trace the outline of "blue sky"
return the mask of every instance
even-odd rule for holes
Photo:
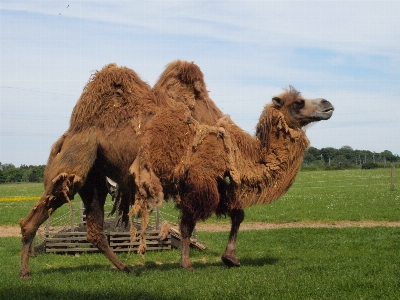
[[[111,62],[131,68],[152,86],[167,64],[176,59],[194,61],[203,70],[210,96],[223,111],[245,130],[252,134],[264,104],[290,84],[310,98],[323,97],[335,104],[335,113],[329,121],[317,123],[306,130],[313,146],[318,148],[350,146],[354,148],[379,152],[387,150],[400,155],[400,17],[400,1],[164,1],[36,1],[0,0],[1,47],[0,58],[0,163],[45,165],[52,144],[68,128],[70,114],[91,74]]]

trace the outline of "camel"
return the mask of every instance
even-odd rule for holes
[[[172,195],[176,200],[177,206],[180,210],[181,252],[181,267],[193,270],[189,256],[190,237],[197,222],[209,218],[214,212],[217,216],[228,215],[231,219],[231,229],[227,245],[221,259],[227,266],[241,266],[236,256],[236,241],[239,227],[244,218],[244,208],[253,205],[266,204],[282,196],[292,184],[300,168],[304,154],[309,145],[309,141],[303,128],[310,123],[329,119],[332,115],[334,108],[331,103],[324,99],[304,99],[299,92],[290,86],[285,92],[272,98],[272,102],[264,107],[256,128],[255,137],[240,129],[228,116],[222,116],[214,126],[202,124],[190,116],[187,107],[178,105],[153,116],[143,127],[140,152],[135,163],[136,172],[135,181],[140,190],[147,194],[150,202],[151,194],[146,190],[162,190]],[[157,176],[156,186],[145,186],[141,181],[142,173]]]
[[[87,238],[120,270],[129,272],[129,268],[121,262],[109,246],[103,231],[104,205],[107,192],[106,176],[118,183],[120,194],[117,209],[126,223],[129,207],[133,205],[132,211],[141,210],[143,218],[149,205],[161,206],[165,194],[174,195],[181,212],[182,250],[181,267],[192,269],[189,258],[189,238],[197,220],[206,219],[214,212],[218,215],[227,214],[232,218],[232,227],[228,245],[221,259],[228,265],[240,265],[235,256],[237,230],[244,217],[243,207],[269,202],[283,194],[293,181],[301,163],[301,157],[309,143],[301,128],[310,122],[327,119],[332,115],[333,106],[325,99],[305,100],[296,90],[292,89],[278,97],[274,97],[272,105],[267,105],[273,113],[263,113],[256,131],[256,137],[252,137],[243,131],[218,109],[208,95],[201,71],[196,65],[186,62],[176,61],[169,65],[152,90],[130,69],[110,64],[94,75],[87,84],[71,115],[70,127],[56,142],[52,147],[45,170],[44,193],[25,218],[20,221],[22,240],[20,278],[30,278],[29,263],[29,250],[38,228],[56,209],[65,203],[70,203],[77,192],[82,197],[87,217]],[[175,150],[167,149],[172,144]],[[142,237],[145,229],[142,225]]]
[[[135,198],[138,193],[134,180],[134,174],[130,170],[139,152],[143,125],[150,120],[160,111],[168,111],[171,106],[184,106],[191,118],[199,118],[199,122],[212,125],[223,115],[208,95],[202,73],[199,67],[193,63],[178,60],[169,64],[158,80],[153,89],[146,83],[131,69],[110,64],[94,74],[86,85],[72,112],[69,128],[52,146],[44,174],[44,193],[25,218],[20,221],[22,237],[22,245],[20,271],[20,278],[30,279],[29,262],[29,251],[39,226],[58,208],[65,203],[70,203],[76,193],[80,195],[84,204],[87,218],[87,238],[120,270],[129,272],[128,268],[115,254],[109,246],[103,230],[104,214],[104,205],[107,193],[106,176],[118,184],[119,190],[116,210],[121,217],[123,223],[127,224],[129,208],[135,202]],[[150,204],[160,206],[164,197],[162,188],[149,190],[150,195],[154,201]],[[158,186],[157,177],[150,173],[144,174],[142,171],[141,183],[150,186]],[[143,213],[147,212],[147,202],[140,207]]]

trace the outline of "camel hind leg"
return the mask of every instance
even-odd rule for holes
[[[69,203],[76,193],[84,183],[87,175],[91,169],[97,157],[97,139],[95,133],[90,130],[74,134],[67,132],[54,144],[49,157],[44,176],[45,192],[25,218],[20,221],[22,237],[22,243],[20,273],[20,278],[30,278],[30,273],[28,265],[29,257],[29,251],[33,240],[40,225],[59,207],[65,203]]]
[[[47,220],[54,211],[65,203],[70,201],[76,191],[76,187],[80,182],[80,177],[73,175],[59,174],[52,182],[52,186],[50,186],[31,210],[26,217],[19,222],[21,227],[22,241],[20,272],[20,277],[23,279],[30,279],[30,273],[28,265],[30,249],[34,238],[38,229],[43,222]]]
[[[102,176],[95,176],[96,172],[92,169],[85,184],[79,192],[80,195],[85,206],[87,233],[88,240],[102,252],[118,269],[129,273],[130,271],[128,267],[120,261],[120,260],[110,247],[106,236],[103,229],[104,223],[104,204],[108,193],[105,178]]]

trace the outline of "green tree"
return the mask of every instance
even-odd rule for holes
[[[334,148],[330,147],[326,147],[328,148],[322,148],[321,151],[322,156],[325,163],[328,163],[332,161],[336,157],[337,153],[338,150]]]
[[[40,182],[40,177],[39,179],[38,173],[36,169],[37,168],[32,168],[29,173],[28,180],[30,182]]]
[[[5,182],[21,182],[22,180],[23,175],[20,169],[20,168],[13,167],[9,167],[3,171],[3,173],[5,177]]]
[[[387,161],[392,162],[397,162],[398,160],[398,156],[395,155],[394,156],[392,152],[388,150],[384,150],[381,154],[382,157],[386,158]]]
[[[346,160],[346,162],[351,162],[355,161],[355,153],[351,146],[342,146],[337,152],[337,153],[339,156],[343,156],[342,160]]]
[[[0,183],[5,183],[5,178],[3,170],[0,169]]]

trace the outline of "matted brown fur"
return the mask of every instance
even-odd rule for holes
[[[223,116],[223,114],[209,96],[203,74],[199,67],[192,62],[177,60],[167,65],[167,66],[152,89],[157,98],[160,99],[168,98],[183,103],[190,108],[192,117],[200,123],[204,124],[213,125]]]
[[[292,122],[290,116],[284,115],[288,111],[282,111],[272,103],[265,106],[256,128],[256,136],[252,136],[241,129],[227,116],[222,117],[214,127],[206,126],[191,120],[186,106],[177,106],[161,115],[155,115],[146,125],[142,142],[142,168],[152,170],[160,179],[161,184],[179,200],[179,206],[190,213],[194,219],[207,219],[212,213],[225,214],[234,209],[239,209],[252,205],[268,203],[278,198],[288,190],[300,168],[304,153],[310,144],[303,130],[287,122]],[[284,101],[288,103],[294,102],[301,98],[301,94],[292,87],[279,96]]]
[[[148,84],[141,80],[137,74],[132,70],[126,67],[119,67],[115,64],[110,64],[94,74],[86,85],[81,96],[73,110],[70,122],[70,131],[77,131],[94,126],[101,128],[122,126],[126,121],[141,114],[148,113],[149,109],[154,109],[153,105],[158,103]]]
[[[51,185],[50,181],[61,173],[74,174],[81,178],[80,186],[84,184],[88,174],[97,160],[104,160],[105,168],[104,172],[124,186],[129,180],[129,167],[136,157],[138,147],[137,140],[141,130],[141,124],[154,114],[160,103],[151,90],[150,86],[139,78],[133,70],[125,67],[119,67],[115,64],[109,64],[91,76],[73,110],[70,122],[70,127],[53,146],[45,170],[45,186]],[[80,189],[78,185],[78,189],[72,190],[68,193],[72,195]],[[102,154],[107,158],[99,158],[99,148]],[[127,206],[123,205],[125,212]]]

